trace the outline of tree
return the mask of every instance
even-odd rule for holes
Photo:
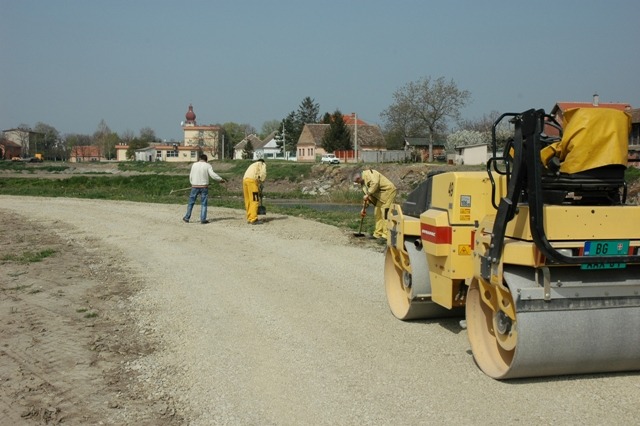
[[[458,147],[476,145],[489,142],[490,134],[486,132],[482,132],[475,130],[459,130],[455,132],[448,135],[446,139],[446,150],[449,152],[453,152],[454,148]]]
[[[42,122],[38,122],[34,127],[34,132],[39,133],[35,136],[37,145],[36,152],[39,152],[43,154],[45,158],[56,158],[54,151],[59,141],[59,132],[54,127]]]
[[[431,143],[438,137],[447,132],[447,119],[460,119],[460,109],[466,105],[470,98],[470,92],[466,90],[460,90],[452,80],[447,83],[443,76],[433,81],[431,77],[425,77],[410,83],[393,93],[394,103],[381,113],[381,117],[385,120],[386,131],[403,131],[405,136],[411,136],[416,137],[428,135]]]
[[[303,125],[309,123],[318,123],[319,108],[319,104],[315,102],[315,100],[307,96],[303,100],[300,105],[296,114],[296,119],[302,129]]]
[[[275,137],[277,146],[285,152],[283,148],[283,144],[288,152],[295,151],[297,141],[299,137],[299,132],[297,139],[295,135],[297,131],[296,116],[295,112],[292,111],[286,118],[282,120],[281,124]]]
[[[261,128],[261,131],[259,135],[260,138],[263,139],[269,135],[273,132],[278,132],[281,128],[281,121],[275,120],[270,120],[265,122],[264,122]]]
[[[126,150],[126,155],[127,159],[132,160],[135,158],[135,151],[139,149],[146,148],[149,146],[149,142],[138,138],[135,138],[129,142],[127,152]]]
[[[30,155],[30,141],[31,129],[29,125],[24,123],[20,123],[16,128],[21,131],[17,135],[18,142],[21,147],[21,152],[20,157],[26,157]]]
[[[248,124],[241,124],[233,122],[228,122],[219,126],[223,129],[223,135],[225,142],[225,149],[226,153],[225,158],[231,158],[231,154],[233,151],[233,147],[239,143],[247,136],[250,134],[255,134],[255,128]]]
[[[108,159],[111,159],[115,153],[115,144],[112,148],[108,145],[113,140],[108,137],[112,133],[111,130],[107,124],[104,119],[101,119],[96,130],[93,135],[94,145],[98,146],[102,155],[103,156]]]
[[[286,118],[281,121],[276,138],[278,147],[282,148],[282,143],[283,137],[282,133],[284,125],[284,132],[286,151],[290,152],[294,151],[305,124],[313,124],[318,123],[318,118],[320,106],[312,98],[307,96],[302,101],[297,110],[289,113]]]
[[[156,136],[155,131],[149,127],[145,127],[140,129],[139,134],[139,139],[145,141],[150,142],[154,142],[158,140]]]
[[[344,121],[342,113],[338,109],[332,114],[332,118],[328,128],[325,133],[322,139],[322,147],[327,153],[331,153],[337,150],[348,150],[352,149],[350,132]]]
[[[474,120],[463,120],[460,124],[460,128],[466,130],[472,130],[481,132],[486,135],[485,138],[487,143],[491,143],[492,141],[493,126],[496,121],[501,115],[498,111],[492,111],[488,114],[483,115],[480,119]],[[509,120],[504,119],[496,126],[495,131],[497,146],[499,149],[503,148],[507,141],[513,135],[513,130],[509,124]]]
[[[75,146],[88,146],[92,145],[92,136],[83,134],[68,134],[64,137],[65,143],[65,157],[67,160],[70,156]]]
[[[247,142],[242,152],[242,158],[245,159],[252,159],[253,157],[254,149],[253,145],[250,140],[247,140]]]
[[[134,132],[128,129],[121,133],[120,138],[121,142],[127,145],[135,138],[135,136]]]
[[[383,128],[383,134],[386,144],[386,148],[389,150],[400,150],[404,148],[404,143],[405,133],[400,129],[394,129],[396,128],[389,129]]]

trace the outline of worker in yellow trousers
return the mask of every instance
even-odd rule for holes
[[[243,192],[247,222],[253,225],[261,224],[263,222],[258,219],[258,210],[260,198],[260,187],[267,177],[267,166],[263,159],[259,159],[250,165],[245,172],[243,179]]]
[[[355,174],[353,181],[357,184],[361,185],[365,195],[363,199],[365,203],[374,204],[375,229],[372,238],[381,239],[387,239],[388,234],[387,223],[388,212],[395,200],[397,191],[395,185],[387,178],[376,170],[371,169],[367,169]]]

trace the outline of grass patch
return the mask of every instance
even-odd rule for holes
[[[89,312],[84,315],[84,318],[94,318],[98,316],[98,314],[94,312]]]
[[[353,231],[358,231],[360,226],[360,208],[355,206],[353,211],[322,211],[305,206],[297,205],[284,207],[280,206],[269,207],[269,211],[287,215],[300,217],[335,226]],[[367,232],[372,233],[375,227],[372,211],[369,208],[369,213],[363,222],[363,232]]]
[[[285,180],[291,182],[298,182],[303,180],[308,177],[314,164],[312,163],[301,163],[285,161],[269,160],[267,164],[267,172],[268,180],[274,181]],[[251,160],[234,160],[231,167],[226,172],[232,175],[239,176],[243,176],[246,170],[252,162]]]
[[[633,183],[639,180],[640,180],[640,169],[639,169],[635,167],[628,167],[625,172],[625,181],[629,184]]]
[[[36,252],[27,251],[20,254],[12,254],[6,255],[1,259],[4,261],[10,261],[17,262],[23,264],[33,263],[42,261],[46,258],[51,256],[57,252],[51,249],[46,249]]]
[[[12,161],[0,161],[0,170],[19,171],[25,171],[31,173],[38,171],[43,172],[49,172],[54,173],[63,171],[69,169],[69,166],[65,165],[54,165],[39,163],[11,162]]]
[[[154,175],[139,175],[135,176],[76,176],[65,179],[32,179],[8,178],[0,180],[0,193],[8,195],[62,197],[136,201],[140,202],[171,203],[179,199],[183,201],[185,192],[170,194],[171,190],[190,186],[188,176]],[[213,183],[209,189],[209,197],[215,197],[230,195],[223,186]]]
[[[143,173],[156,173],[160,174],[176,172],[178,169],[177,164],[160,161],[156,162],[132,161],[130,162],[119,162],[117,166],[119,171],[131,171]]]

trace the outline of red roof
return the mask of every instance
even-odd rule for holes
[[[101,157],[100,147],[96,146],[73,146],[71,153],[71,157]]]
[[[357,125],[368,125],[368,123],[367,123],[362,120],[358,118],[356,119],[353,114],[345,115],[347,114],[343,115],[343,119],[344,123],[348,125],[355,125],[357,120]]]
[[[631,105],[627,103],[607,103],[601,102],[595,105],[591,102],[557,102],[553,109],[552,109],[551,113],[554,114],[559,110],[562,112],[575,108],[609,108],[618,110],[623,111],[631,111]]]

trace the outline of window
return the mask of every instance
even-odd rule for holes
[[[167,158],[174,157],[172,158],[177,158],[178,156],[178,151],[176,150],[170,150],[168,151],[167,152]]]

